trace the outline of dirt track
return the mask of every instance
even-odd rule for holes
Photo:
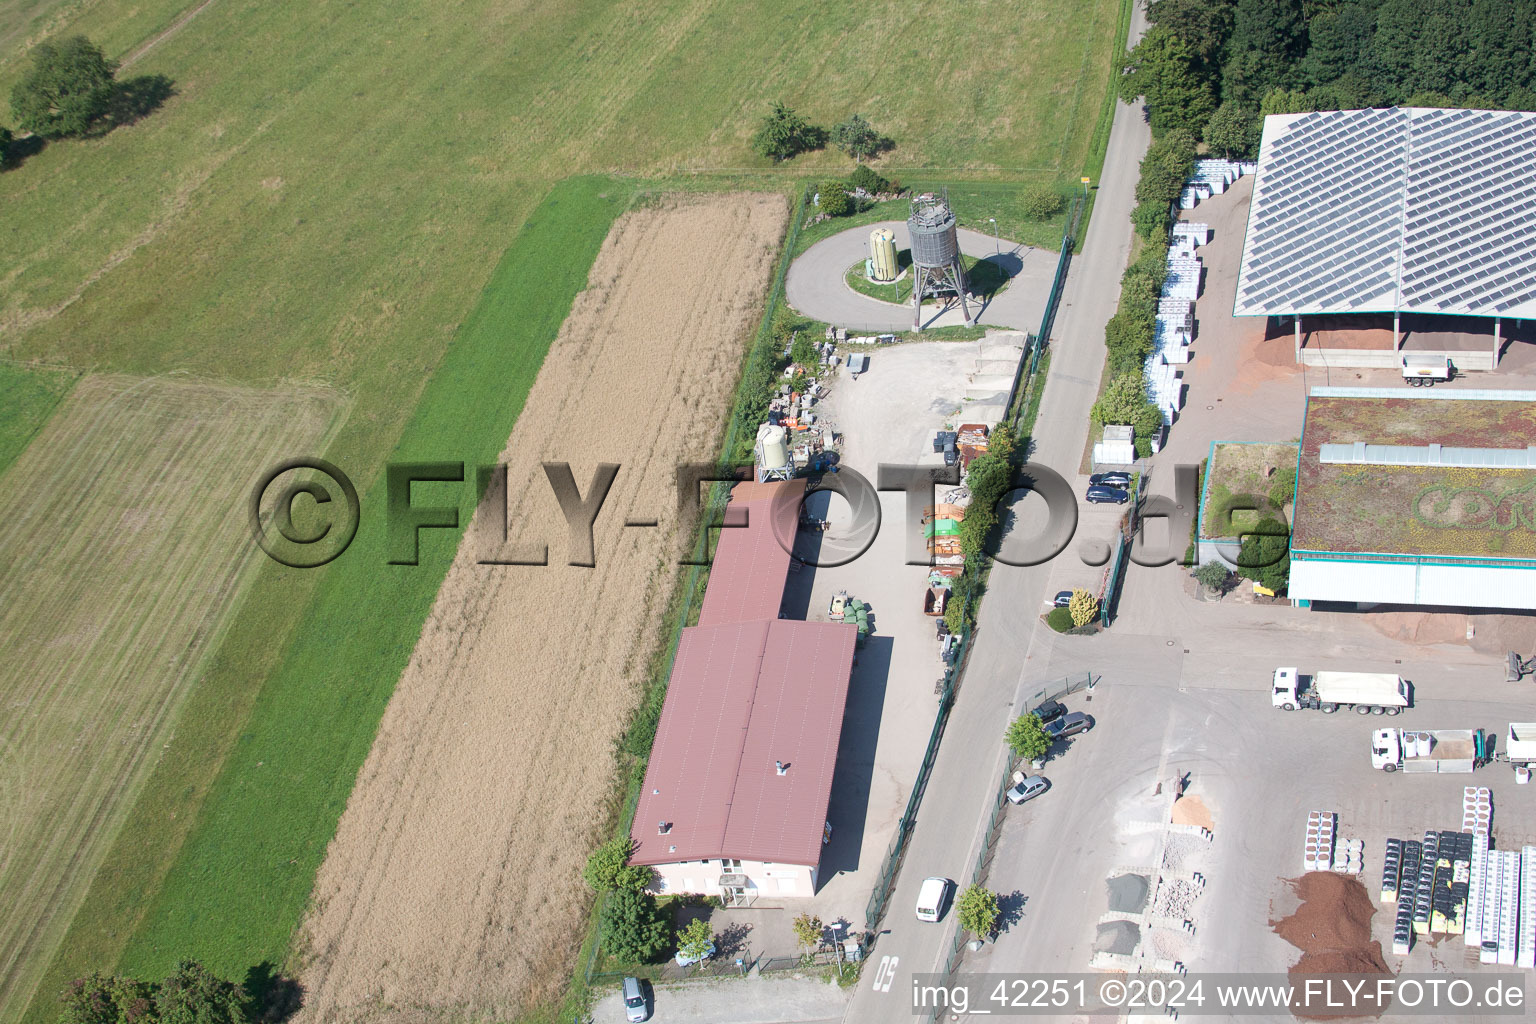
[[[315,902],[301,940],[307,1021],[409,1020],[512,1015],[524,1006],[556,996],[571,972],[587,904],[579,870],[596,839],[614,769],[612,746],[637,702],[644,668],[675,573],[669,524],[675,463],[713,457],[745,345],[756,322],[787,211],[782,197],[734,194],[633,211],[616,224],[542,369],[505,451],[511,497],[509,539],[549,543],[549,567],[477,566],[473,540],[463,543],[386,713],[317,879]],[[566,567],[566,530],[539,462],[568,461],[584,494],[597,462],[622,464],[595,527],[597,569]],[[623,528],[624,520],[659,517],[662,529]]]

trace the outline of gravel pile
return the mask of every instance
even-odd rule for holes
[[[1159,889],[1152,914],[1188,920],[1191,906],[1199,897],[1203,890],[1187,878],[1165,879]]]
[[[1310,872],[1290,883],[1301,903],[1290,917],[1270,923],[1274,932],[1302,951],[1301,957],[1289,970],[1291,977],[1299,982],[1298,976],[1324,974],[1390,974],[1379,943],[1371,938],[1371,923],[1376,907],[1365,887],[1356,879],[1331,872]],[[1292,1006],[1293,1015],[1306,1019],[1326,1019],[1326,1015],[1309,1013],[1305,1008]]]
[[[1126,921],[1113,921],[1099,925],[1094,947],[1095,951],[1119,954],[1132,954],[1140,942],[1141,934],[1140,927],[1134,923]]]
[[[1150,886],[1149,880],[1145,875],[1135,874],[1124,874],[1109,878],[1106,882],[1108,893],[1108,910],[1114,912],[1139,913],[1147,907]]]

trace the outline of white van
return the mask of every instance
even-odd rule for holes
[[[935,922],[940,920],[946,908],[952,884],[946,877],[930,877],[923,880],[917,900],[916,914],[918,921]]]

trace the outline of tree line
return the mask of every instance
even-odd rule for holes
[[[1147,14],[1151,28],[1126,58],[1119,91],[1127,102],[1144,99],[1155,136],[1181,128],[1219,155],[1242,159],[1256,155],[1263,115],[1398,105],[1536,110],[1536,0],[1149,0]]]

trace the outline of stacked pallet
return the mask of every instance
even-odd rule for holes
[[[1394,924],[1393,953],[1405,956],[1411,949],[1414,933],[1413,920],[1422,855],[1422,845],[1416,841],[1400,841],[1401,858],[1400,875],[1397,891],[1397,910]]]
[[[1333,862],[1335,839],[1336,812],[1315,810],[1309,813],[1304,850],[1303,871],[1331,870]]]

